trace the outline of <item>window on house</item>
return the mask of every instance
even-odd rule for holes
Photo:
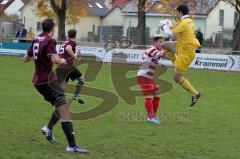
[[[222,26],[224,25],[224,10],[220,10],[219,13],[219,25]]]
[[[93,24],[92,31],[95,36],[95,25],[94,26]]]
[[[37,31],[41,31],[42,30],[41,26],[41,22],[37,22]]]
[[[236,26],[239,19],[239,15],[238,12],[235,11],[234,16],[234,26]]]

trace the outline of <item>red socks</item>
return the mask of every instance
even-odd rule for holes
[[[151,118],[155,117],[155,115],[153,107],[153,98],[145,98],[145,106],[147,113],[148,117]]]
[[[160,100],[160,98],[158,97],[154,97],[153,100],[153,109],[155,114],[157,114],[159,106]]]
[[[149,118],[153,118],[157,116],[156,115],[158,111],[160,99],[159,97],[156,97],[152,98],[145,98],[145,107]]]

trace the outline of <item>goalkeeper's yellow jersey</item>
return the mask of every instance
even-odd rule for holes
[[[173,33],[177,38],[180,44],[181,45],[185,45],[187,44],[192,45],[196,48],[200,47],[201,46],[199,42],[196,38],[195,35],[195,31],[193,21],[189,16],[184,16],[172,30]]]

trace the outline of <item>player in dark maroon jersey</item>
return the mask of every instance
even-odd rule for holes
[[[81,60],[81,56],[80,52],[77,52],[76,54],[76,39],[77,31],[73,29],[68,31],[68,39],[60,46],[59,53],[58,53],[60,57],[65,59],[67,62],[67,64],[65,65],[58,65],[57,70],[56,68],[56,73],[58,81],[60,82],[63,87],[69,80],[70,79],[73,81],[77,80],[78,82],[75,90],[72,99],[77,101],[81,104],[84,104],[84,102],[80,97],[79,95],[81,91],[84,84],[84,77],[80,71],[75,67],[73,61],[75,60],[79,61]]]
[[[85,153],[89,151],[78,146],[75,142],[75,140],[71,118],[71,113],[69,109],[69,105],[65,96],[64,91],[61,90],[59,83],[55,80],[55,76],[52,70],[53,64],[61,65],[67,63],[65,59],[61,58],[57,55],[56,46],[56,41],[52,36],[54,32],[54,23],[52,19],[48,18],[42,22],[42,28],[43,32],[34,39],[26,55],[23,59],[26,62],[30,61],[33,57],[35,65],[35,72],[33,78],[33,83],[38,92],[43,96],[45,100],[49,102],[55,107],[55,111],[52,115],[50,120],[48,124],[42,128],[42,132],[51,143],[56,144],[56,141],[52,130],[54,125],[61,119],[61,125],[69,144],[65,151],[72,152],[76,152]]]

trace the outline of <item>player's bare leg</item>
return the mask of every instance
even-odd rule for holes
[[[84,76],[82,76],[77,79],[78,82],[73,96],[73,100],[75,100],[79,102],[80,104],[84,104],[86,102],[82,101],[84,100],[80,98],[79,94],[81,93],[84,83]]]
[[[167,55],[167,57],[172,61],[173,65],[176,59],[176,42],[174,41],[167,41],[162,44],[163,48],[165,51]]]
[[[65,81],[61,81],[60,84],[61,89],[65,91],[63,92],[65,92],[67,85],[66,81],[64,80]]]
[[[163,49],[164,49],[173,53],[176,53],[176,41],[167,41],[162,43]]]

